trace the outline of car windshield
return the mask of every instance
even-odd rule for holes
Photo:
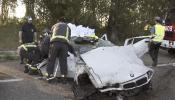
[[[83,44],[75,43],[75,39],[77,38],[72,38],[72,42],[71,40],[73,47],[76,49],[74,50],[80,53],[78,54],[82,54],[94,49],[98,48],[99,47],[110,47],[115,45],[109,41],[100,39],[96,42],[92,44],[93,43],[89,43]]]

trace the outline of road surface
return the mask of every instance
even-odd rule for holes
[[[60,83],[50,84],[41,80],[36,79],[37,76],[33,76],[26,74],[23,73],[23,68],[19,63],[18,61],[13,61],[11,62],[1,62],[0,65],[0,77],[9,79],[9,83],[0,83],[0,100],[73,100],[73,94],[71,90],[71,85],[69,84],[64,85]],[[156,71],[155,72],[153,79],[153,90],[148,93],[142,93],[138,96],[134,97],[124,98],[127,100],[174,100],[175,96],[175,71],[175,67],[168,63],[175,63],[175,55],[169,55],[166,51],[162,50],[160,50],[159,57],[159,65],[165,64],[165,65],[152,68]],[[146,65],[150,66],[152,62],[148,54],[146,54],[142,59]],[[11,82],[11,79],[14,79],[14,82]],[[110,100],[106,98],[105,100]]]

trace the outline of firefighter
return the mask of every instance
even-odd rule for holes
[[[19,42],[21,45],[28,44],[32,44],[33,42],[37,42],[37,35],[35,26],[32,24],[32,17],[28,17],[27,20],[28,21],[24,24],[19,32]],[[20,56],[21,60],[21,64],[25,62],[22,61],[24,60],[22,55],[24,54],[21,54]]]
[[[155,17],[155,24],[151,30],[151,33],[154,34],[154,38],[153,36],[151,43],[150,41],[149,53],[153,61],[152,67],[153,66],[157,66],[158,58],[158,56],[159,48],[164,37],[165,33],[165,26],[161,25],[162,21],[161,23],[161,18],[159,17]]]
[[[48,58],[49,51],[50,43],[51,33],[49,28],[45,28],[44,30],[44,34],[41,36],[40,37],[40,41],[39,45],[42,57],[42,59],[44,59]]]
[[[52,34],[50,42],[51,44],[50,43],[49,59],[48,63],[47,72],[45,75],[47,76],[47,80],[50,80],[56,78],[53,75],[55,62],[57,57],[59,58],[60,69],[61,73],[61,77],[64,78],[67,76],[67,70],[68,66],[67,63],[67,59],[69,48],[70,50],[70,52],[74,54],[76,57],[76,55],[73,49],[71,48],[73,48],[69,43],[70,38],[71,34],[71,31],[69,27],[65,22],[65,19],[63,18],[62,17],[59,21],[59,22],[52,26],[52,30],[51,28]]]
[[[38,70],[37,67],[39,63],[43,60],[48,58],[49,49],[50,43],[50,30],[47,28],[44,29],[44,35],[43,33],[41,37],[40,35],[40,40],[38,44],[38,47],[35,48],[33,52],[29,52],[29,60],[27,64],[26,65],[26,73],[27,71],[30,75],[34,74],[38,74]]]

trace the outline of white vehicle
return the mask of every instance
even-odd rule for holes
[[[148,43],[149,39],[144,39],[143,38],[149,38],[150,36],[147,37],[138,37],[126,40],[125,45],[126,46],[116,46],[111,43],[108,41],[100,40],[100,41],[96,43],[95,48],[84,53],[80,53],[81,59],[81,63],[76,66],[77,69],[76,74],[75,80],[76,82],[76,86],[83,89],[83,87],[85,87],[84,91],[87,91],[87,86],[91,84],[95,91],[91,90],[91,91],[84,94],[84,97],[90,97],[92,94],[97,93],[113,93],[118,95],[127,96],[135,95],[139,93],[142,90],[146,88],[148,89],[151,85],[151,79],[153,75],[154,71],[150,68],[144,65],[140,57],[145,54],[148,50]],[[136,39],[140,39],[142,38],[142,40],[134,44],[133,44]],[[126,45],[131,41],[132,41],[130,45]],[[78,98],[78,92],[77,94],[76,92],[77,96]]]
[[[164,22],[165,26],[165,34],[164,39],[161,45],[161,47],[168,49],[168,53],[172,54],[175,53],[175,16],[174,18],[175,14],[175,8],[171,8],[173,9],[168,9],[167,13],[166,13]]]
[[[68,58],[68,77],[74,78],[75,83],[73,86],[73,91],[75,95],[76,99],[80,99],[83,100],[86,98],[93,97],[93,95],[100,94],[113,94],[117,96],[117,99],[121,99],[120,96],[132,96],[138,94],[141,90],[145,89],[149,89],[151,85],[151,79],[153,75],[154,71],[150,68],[144,65],[143,61],[139,58],[146,53],[148,50],[148,43],[149,39],[144,39],[146,37],[141,37],[143,40],[140,41],[136,43],[134,43],[135,38],[130,39],[126,40],[125,45],[126,46],[116,46],[110,42],[106,40],[99,39],[99,41],[92,45],[93,44],[88,44],[84,45],[80,44],[74,44],[74,46],[79,55],[76,59],[71,54]],[[60,75],[59,66],[57,62],[55,69],[55,77],[59,77]],[[45,64],[40,64],[39,69],[43,70],[44,67],[41,67]],[[130,45],[129,41],[133,41]]]

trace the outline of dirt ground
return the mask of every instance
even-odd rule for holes
[[[10,61],[6,62],[1,62],[0,65],[0,72],[3,73],[10,75],[8,76],[10,77],[18,79],[22,79],[21,81],[5,83],[0,83],[0,100],[73,100],[74,96],[71,90],[71,84],[68,84],[64,85],[60,83],[49,84],[47,83],[37,79],[38,76],[33,76],[26,74],[23,73],[23,66],[18,63],[20,62],[16,61]],[[175,55],[170,55],[166,52],[168,51],[160,50],[159,57],[159,65],[163,64],[167,64],[167,65],[155,67],[153,68],[155,72],[154,76],[152,80],[153,84],[153,90],[148,93],[142,93],[138,96],[125,98],[125,100],[174,100],[175,96],[175,85],[174,87],[175,81],[175,66],[174,66],[168,63],[175,63]],[[152,62],[148,54],[146,54],[142,59],[147,66],[150,66]],[[102,99],[106,100],[110,100],[112,99],[104,98]],[[0,73],[0,77],[2,76]]]

